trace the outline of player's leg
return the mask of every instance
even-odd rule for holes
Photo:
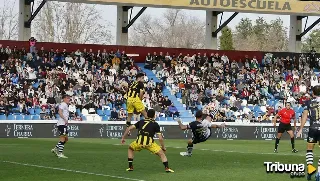
[[[128,128],[131,124],[132,117],[134,112],[134,107],[133,103],[134,101],[129,98],[127,101],[127,111],[128,115],[126,123],[126,125]],[[131,134],[129,131],[128,135],[130,136]]]
[[[160,158],[165,168],[165,170],[167,173],[171,173],[175,172],[171,169],[170,169],[168,161],[166,156],[164,152],[160,147],[158,144],[154,143],[152,143],[151,146],[147,147],[148,148],[145,148],[154,154],[158,155]]]
[[[193,146],[193,145],[198,143],[200,142],[196,139],[195,138],[188,140],[187,145],[188,143],[187,147],[187,151],[185,152],[180,152],[180,155],[183,156],[190,156],[188,157],[192,156]]]
[[[134,107],[137,112],[142,114],[144,117],[144,118],[148,118],[147,113],[147,112],[144,105],[141,100],[137,100],[134,104]]]
[[[133,171],[133,166],[134,152],[133,147],[132,149],[129,145],[128,152],[128,162],[129,166],[127,170],[128,171]]]
[[[285,132],[285,130],[283,126],[284,125],[280,123],[278,128],[278,132],[277,137],[275,142],[275,146],[274,151],[276,154],[278,151],[278,146],[283,133]]]
[[[283,133],[279,133],[278,131],[277,137],[275,142],[275,146],[274,151],[276,154],[278,151],[278,149],[279,143]]]
[[[311,178],[312,174],[316,171],[315,167],[313,165],[313,151],[315,143],[317,143],[316,135],[316,131],[314,130],[309,129],[307,141],[308,142],[307,147],[306,159],[307,165],[307,180],[311,180]]]
[[[134,155],[134,151],[140,151],[142,150],[141,146],[139,146],[135,141],[133,142],[129,145],[128,152],[128,160],[129,168],[126,169],[126,171],[133,171],[133,163]]]
[[[148,118],[147,113],[147,112],[144,108],[140,113],[145,117],[143,118]]]
[[[287,132],[290,136],[291,140],[292,150],[293,153],[297,153],[299,151],[295,149],[294,134],[292,128],[291,130],[287,130]]]
[[[54,154],[60,158],[67,158],[67,157],[63,155],[64,146],[66,142],[67,140],[68,142],[68,133],[67,126],[58,126],[59,136],[60,136],[59,141],[55,147],[52,151]]]

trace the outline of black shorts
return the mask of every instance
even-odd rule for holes
[[[278,129],[278,133],[283,133],[289,131],[293,130],[292,129],[290,122],[289,124],[285,124],[280,122]]]
[[[56,126],[58,127],[59,135],[60,136],[68,136],[68,126],[62,125],[58,125],[60,126]]]
[[[309,128],[308,136],[307,141],[309,143],[318,143],[316,142],[320,141],[320,130],[319,130],[315,128]]]
[[[208,138],[204,137],[198,137],[200,138],[194,137],[192,139],[192,143],[195,144],[199,143],[204,142],[207,140],[208,140],[209,136]]]

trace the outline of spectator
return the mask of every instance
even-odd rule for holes
[[[49,120],[50,118],[50,114],[49,116],[48,112],[45,107],[42,107],[40,114],[40,119],[43,120]]]
[[[126,114],[126,113],[122,107],[119,112],[119,119],[123,121],[125,121],[127,117]]]
[[[119,119],[119,115],[116,109],[117,108],[113,108],[111,112],[111,116],[110,119],[113,120],[118,120]]]
[[[174,105],[173,102],[168,108],[168,112],[170,117],[174,117],[175,116],[180,117],[180,114],[178,110]]]

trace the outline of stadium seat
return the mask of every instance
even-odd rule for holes
[[[8,114],[7,120],[15,120],[15,115],[10,114],[9,116]]]
[[[81,116],[82,120],[82,121],[86,121],[87,120],[86,116]]]
[[[253,111],[256,112],[260,112],[261,110],[259,106],[254,106]]]
[[[41,113],[41,109],[37,108],[36,110],[35,108],[35,114],[39,114],[38,115]]]
[[[97,114],[100,116],[104,116],[105,115],[104,111],[100,110],[102,109],[97,109]]]
[[[164,117],[159,117],[159,121],[166,121],[166,118]]]
[[[32,115],[36,114],[35,113],[35,110],[31,108],[27,110],[29,111],[28,112]]]
[[[182,95],[179,91],[176,95],[177,98],[181,98],[182,96]]]
[[[32,120],[32,115],[25,115],[24,118],[24,120]]]
[[[293,107],[293,109],[297,114],[299,111],[299,107]]]
[[[39,87],[39,83],[37,82],[38,83],[34,83],[32,86],[37,89]]]
[[[106,110],[105,108],[104,113],[105,115],[110,116],[111,116],[111,110]]]
[[[57,114],[55,115],[56,119],[60,118],[60,116],[61,115]]]
[[[167,121],[174,121],[173,117],[167,117]]]
[[[23,115],[16,115],[16,120],[25,120]]]
[[[40,115],[33,115],[32,119],[35,120],[41,120]]]
[[[300,107],[298,112],[301,113],[303,113],[304,109],[302,106]]]
[[[268,100],[267,102],[267,106],[268,105],[272,107],[274,107],[274,101],[270,100]]]
[[[109,117],[107,116],[102,116],[102,121],[108,121],[109,119]]]
[[[7,119],[6,115],[0,115],[0,120],[6,120]]]
[[[254,112],[254,116],[257,117],[262,115],[260,113],[262,112]]]

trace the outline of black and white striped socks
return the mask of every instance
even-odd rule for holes
[[[57,145],[56,146],[56,147],[60,154],[61,153],[62,153],[64,149],[64,146],[65,142],[63,142],[59,141]]]
[[[313,165],[313,150],[307,150],[306,157],[307,166],[308,165]]]

